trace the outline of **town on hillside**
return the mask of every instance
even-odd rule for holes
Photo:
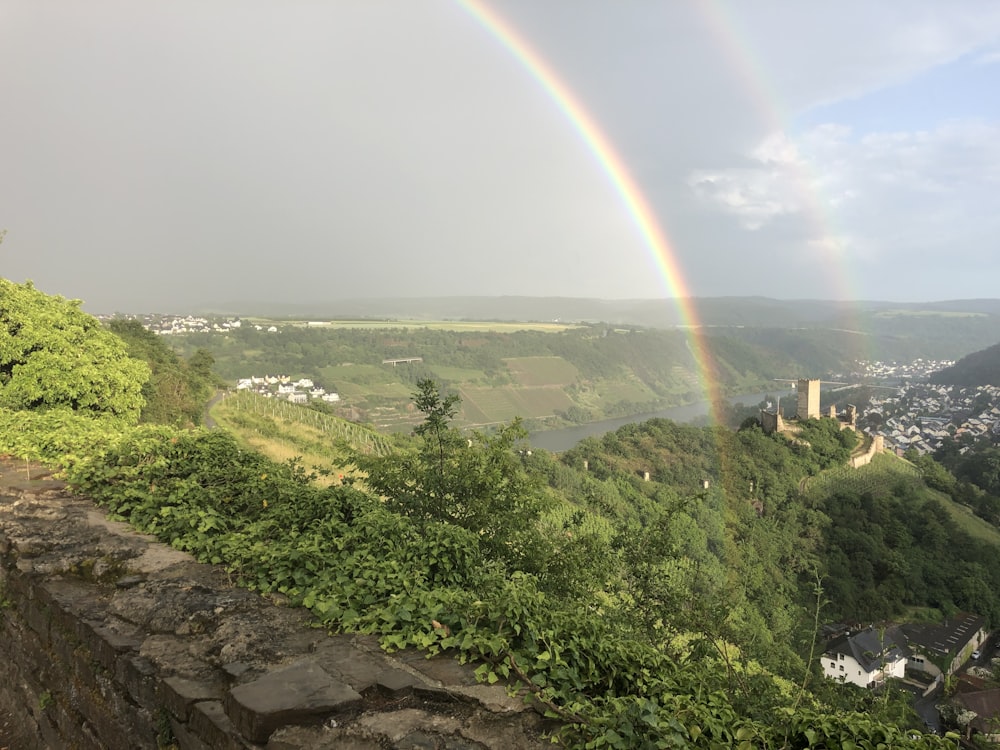
[[[992,385],[962,387],[929,383],[927,377],[937,371],[953,365],[952,361],[919,359],[911,363],[859,363],[860,372],[833,376],[836,381],[842,378],[857,378],[869,383],[895,383],[894,387],[882,386],[855,410],[851,407],[850,423],[870,435],[883,437],[885,449],[901,456],[911,449],[921,455],[931,454],[941,448],[947,440],[957,440],[961,443],[970,444],[985,438],[1000,440],[1000,386]],[[819,396],[814,392],[815,404],[809,409],[800,404],[796,416],[800,417],[819,413]],[[816,384],[826,382],[802,380],[800,384]]]

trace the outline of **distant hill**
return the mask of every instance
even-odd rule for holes
[[[983,350],[974,352],[962,358],[953,366],[933,374],[931,380],[936,383],[966,387],[973,387],[981,385],[1000,385],[1000,342]]]
[[[693,323],[680,308],[695,310],[694,320],[714,333],[722,333],[758,343],[763,329],[846,333],[872,339],[857,346],[859,356],[898,360],[913,357],[954,359],[994,343],[1000,323],[1000,300],[964,300],[909,303],[878,301],[785,300],[762,297],[693,298],[679,303],[672,299],[603,300],[583,298],[507,296],[495,297],[454,297],[423,298],[335,299],[298,304],[263,303],[245,300],[216,305],[200,313],[296,319],[448,320],[597,322],[653,328],[673,328]],[[739,333],[748,329],[758,329],[757,333]]]

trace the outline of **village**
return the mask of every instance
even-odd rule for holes
[[[899,392],[893,395],[873,397],[865,408],[860,422],[873,432],[884,437],[885,447],[900,456],[911,448],[921,455],[935,452],[949,439],[971,442],[1000,435],[1000,387],[988,385],[971,388],[961,388],[917,382],[910,382],[901,387]]]
[[[340,395],[335,392],[327,392],[325,388],[314,384],[313,379],[303,378],[293,381],[290,376],[285,375],[277,376],[267,375],[241,378],[237,381],[236,391],[251,392],[270,398],[281,398],[297,404],[305,404],[315,399],[328,403],[335,403],[340,401]]]
[[[184,316],[154,313],[141,315],[130,315],[124,316],[130,319],[139,320],[146,329],[158,335],[172,335],[192,333],[225,333],[243,327],[243,321],[239,318],[210,318],[188,315]],[[254,324],[250,324],[255,330],[276,333],[281,329],[274,325],[265,326]],[[98,315],[97,318],[105,322],[121,316],[117,315]]]

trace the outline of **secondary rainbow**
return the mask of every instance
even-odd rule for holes
[[[708,365],[708,356],[694,306],[674,251],[647,200],[607,137],[573,93],[541,55],[534,51],[520,35],[494,10],[478,0],[458,0],[459,5],[478,21],[482,27],[508,51],[544,90],[571,123],[614,187],[648,248],[669,296],[674,299],[681,317],[687,327],[690,346],[704,391],[714,418],[718,395],[715,380]]]
[[[738,13],[718,0],[696,0],[693,6],[698,14],[706,31],[734,77],[748,94],[764,124],[773,135],[786,133],[792,116],[788,113],[768,74],[765,63],[740,20]],[[822,261],[815,272],[831,282],[834,298],[841,300],[858,300],[844,253],[843,233],[836,230],[837,223],[828,198],[823,194],[821,177],[806,157],[786,162],[794,189],[801,202],[801,212],[812,228],[814,242]],[[876,359],[868,332],[864,331],[857,310],[849,306],[843,309],[845,325],[838,330],[840,334],[857,336],[852,349],[858,359]]]

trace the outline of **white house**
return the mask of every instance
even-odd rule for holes
[[[832,679],[838,679],[863,687],[870,687],[882,684],[887,678],[903,678],[907,661],[905,646],[906,640],[897,627],[879,628],[870,627],[855,634],[845,634],[830,642],[821,659],[824,675]]]

